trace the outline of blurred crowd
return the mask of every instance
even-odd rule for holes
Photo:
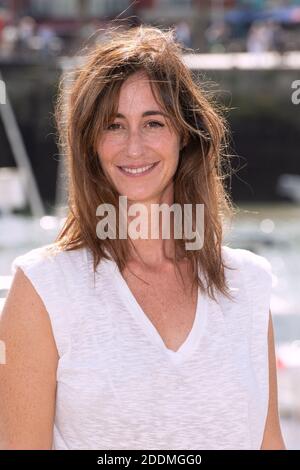
[[[32,17],[28,16],[21,17],[17,20],[13,20],[7,17],[0,17],[0,57],[4,58],[17,57],[23,58],[30,57],[34,57],[45,59],[61,55],[72,55],[80,53],[80,49],[86,46],[90,46],[101,41],[102,36],[110,22],[96,19],[75,22],[39,23]],[[187,21],[182,20],[175,25],[175,29],[177,40],[187,47],[193,47],[192,31]]]
[[[37,55],[42,58],[46,58],[52,55],[59,55],[63,49],[63,40],[58,36],[53,28],[47,24],[38,24],[33,17],[25,16],[16,21],[12,21],[2,22],[2,28],[0,25],[0,49],[2,57],[8,57],[17,56],[19,57]]]
[[[215,22],[205,30],[205,36],[207,48],[207,52],[245,52],[256,53],[270,51],[275,51],[282,53],[292,50],[300,50],[300,31],[295,29],[293,30],[285,28],[279,23],[272,20],[255,20],[246,28],[244,27],[242,32],[238,32],[230,24],[222,21]]]
[[[22,58],[37,58],[43,60],[62,55],[72,56],[80,53],[80,49],[100,42],[109,22],[95,18],[89,20],[45,22],[38,22],[35,18],[28,16],[21,17],[17,19],[0,12],[0,58],[7,58],[15,57]],[[237,32],[234,26],[221,20],[214,21],[199,30],[193,22],[184,19],[166,26],[174,26],[177,40],[187,47],[203,53],[224,52],[254,52],[277,51],[281,53],[290,50],[300,50],[300,37],[299,30],[288,30],[278,23],[270,20],[261,21],[255,21]]]

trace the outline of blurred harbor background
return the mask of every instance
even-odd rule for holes
[[[0,0],[0,311],[11,281],[10,265],[15,256],[54,240],[63,222],[66,198],[63,160],[56,142],[56,132],[53,114],[58,82],[62,74],[71,69],[89,47],[101,42],[106,29],[112,22],[126,28],[143,23],[176,28],[177,39],[190,49],[183,58],[206,89],[213,92],[227,108],[227,116],[232,134],[232,165],[234,173],[228,184],[234,202],[239,210],[225,238],[234,247],[245,248],[264,256],[271,262],[273,270],[273,284],[271,302],[275,332],[280,413],[283,433],[288,449],[300,449],[300,147],[300,0],[143,0],[137,1],[59,0]]]

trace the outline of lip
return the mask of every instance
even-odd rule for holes
[[[140,177],[145,176],[149,174],[155,170],[158,166],[160,162],[160,161],[154,163],[154,166],[144,172],[140,173],[135,173],[135,174],[124,171],[120,166],[117,166],[117,167],[122,174],[123,175],[130,177]],[[128,166],[129,169],[134,169],[143,167],[140,165],[138,166]],[[145,166],[146,166],[150,164],[149,162],[147,165],[142,165]]]

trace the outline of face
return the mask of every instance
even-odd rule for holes
[[[123,84],[120,91],[117,116],[112,124],[106,129],[102,133],[97,146],[97,151],[103,171],[114,186],[120,195],[127,196],[129,201],[140,202],[159,201],[167,199],[163,196],[172,190],[172,180],[178,164],[180,148],[180,137],[172,127],[170,121],[156,101],[146,75],[142,72],[136,72],[127,79]]]

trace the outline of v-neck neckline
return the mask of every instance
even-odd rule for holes
[[[193,323],[193,324],[186,338],[176,351],[173,350],[167,347],[160,334],[148,316],[141,307],[126,281],[120,272],[116,263],[112,260],[105,260],[108,266],[112,267],[113,273],[112,280],[120,294],[125,300],[129,311],[139,323],[144,332],[153,343],[161,350],[163,354],[176,364],[180,363],[191,355],[195,349],[204,333],[207,317],[208,301],[206,293],[202,293],[198,285],[197,301]],[[199,269],[199,274],[203,280],[201,273]]]

